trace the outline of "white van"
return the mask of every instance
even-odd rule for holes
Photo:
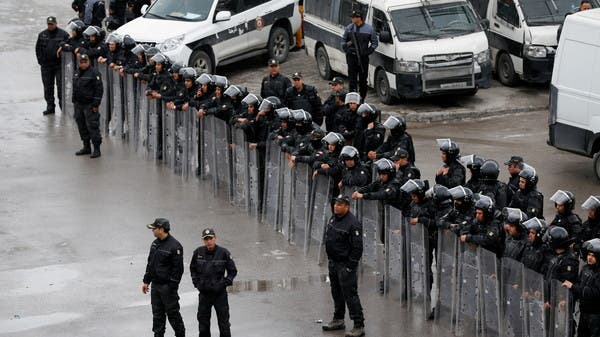
[[[565,21],[558,46],[551,83],[549,129],[549,144],[559,149],[568,151],[594,158],[594,167],[596,175],[600,180],[600,30],[600,9],[592,9],[568,16]]]
[[[388,105],[396,98],[416,98],[429,95],[458,93],[475,94],[478,88],[490,87],[491,65],[489,57],[488,42],[482,25],[467,0],[329,0],[304,0],[305,15],[304,20],[305,44],[308,55],[315,57],[320,75],[327,80],[335,72],[347,75],[346,56],[342,50],[341,39],[345,26],[350,23],[350,15],[354,7],[366,13],[365,22],[372,25],[376,32],[380,42],[378,47],[370,58],[368,82],[370,86],[375,88],[381,101]]]
[[[136,42],[149,44],[157,47],[173,61],[194,67],[201,72],[213,73],[217,65],[227,64],[268,52],[269,56],[282,62],[286,59],[294,37],[293,33],[300,27],[301,21],[297,1],[293,0],[157,0],[149,7],[142,8],[144,15],[120,27],[116,33],[130,35]]]
[[[499,81],[505,85],[512,86],[516,84],[519,79],[532,83],[548,83],[551,78],[557,43],[557,30],[567,14],[577,10],[581,0],[470,0],[480,16],[489,20],[490,24],[488,34],[494,71],[498,76]]]

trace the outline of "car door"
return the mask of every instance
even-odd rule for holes
[[[219,0],[215,12],[212,36],[210,44],[214,52],[217,63],[223,60],[237,55],[247,49],[248,44],[246,38],[245,30],[246,20],[245,12],[243,10],[243,5],[242,0]],[[228,11],[232,13],[230,19],[225,21],[215,22],[219,11]]]
[[[496,58],[499,51],[504,51],[510,54],[514,67],[516,73],[522,74],[523,31],[524,29],[523,22],[515,4],[514,0],[494,0],[492,6],[492,14],[490,20],[490,27],[488,37],[493,57]]]
[[[247,35],[248,51],[264,48],[266,47],[269,36],[269,32],[273,23],[273,18],[271,14],[277,11],[281,5],[282,1],[256,0],[243,0],[244,2],[245,15],[247,20]]]
[[[389,19],[385,12],[381,9],[373,7],[371,13],[371,24],[379,38],[382,32],[388,32],[392,37],[392,41],[388,43],[383,43],[379,41],[378,47],[374,53],[370,56],[369,75],[369,83],[374,83],[375,74],[374,70],[378,67],[381,67],[391,74],[393,73],[393,67],[396,54],[396,47],[394,41]]]

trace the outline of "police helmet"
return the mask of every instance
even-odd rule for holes
[[[159,53],[155,55],[150,59],[156,64],[161,64],[165,65],[165,66],[169,64],[169,59],[166,55]]]
[[[589,252],[593,253],[596,257],[596,258],[600,258],[600,240],[599,238],[595,238],[584,242],[582,246],[583,250]]]
[[[454,200],[459,200],[466,203],[472,203],[473,199],[473,192],[469,188],[461,186],[457,186],[450,189],[449,188],[449,192]]]
[[[404,118],[405,117],[397,116],[391,116],[387,118],[387,119],[383,124],[384,127],[391,130],[392,132],[396,131],[397,132],[404,132],[406,129],[406,122]]]
[[[325,143],[329,145],[333,145],[340,146],[344,144],[345,144],[345,140],[343,136],[341,134],[333,132],[330,132],[321,140]]]
[[[216,87],[218,87],[224,90],[229,86],[229,82],[227,78],[224,76],[217,75],[213,75],[212,77],[212,81],[211,83]]]
[[[179,74],[181,69],[183,68],[183,64],[179,62],[175,62],[177,63],[173,63],[169,69],[169,72],[173,74],[176,73],[178,73]]]
[[[522,170],[518,173],[520,178],[524,178],[527,184],[528,185],[526,186],[531,188],[536,186],[538,182],[538,177],[535,168],[525,163],[524,162]]]
[[[311,126],[312,124],[312,117],[310,113],[302,109],[298,109],[296,110],[291,110],[292,115],[293,113],[294,119],[296,124],[301,124],[304,126]]]
[[[358,93],[354,92],[350,92],[345,95],[345,100],[344,102],[346,105],[351,103],[360,104],[361,100],[361,96]]]
[[[520,209],[516,208],[505,207],[502,211],[502,215],[505,223],[513,226],[517,226],[524,229],[523,222],[527,220],[528,216],[523,212]]]
[[[475,193],[474,198],[476,201],[474,206],[476,210],[477,209],[482,210],[487,216],[491,216],[493,214],[494,210],[494,201],[488,196],[480,194],[476,194]]]
[[[97,40],[101,35],[102,34],[102,30],[100,27],[94,26],[88,26],[83,32],[83,36],[87,39],[89,39],[90,36],[96,36]]]
[[[543,238],[546,243],[553,249],[562,248],[566,248],[574,241],[570,238],[566,229],[558,226],[554,226],[549,229],[547,233]]]
[[[545,220],[537,218],[538,217],[534,217],[524,222],[523,221],[523,226],[529,231],[533,231],[535,232],[537,237],[542,237],[548,226]]]
[[[452,196],[447,187],[444,186],[439,184],[437,184],[432,187],[431,192],[431,197],[437,207],[438,207],[451,204],[453,200]]]
[[[223,95],[225,95],[231,98],[236,97],[241,99],[241,98],[245,97],[246,92],[247,94],[247,90],[245,87],[238,85],[231,85],[224,91]]]
[[[552,201],[556,204],[559,205],[564,205],[566,209],[567,212],[573,211],[575,203],[575,198],[573,194],[569,191],[561,190],[557,190],[552,196],[550,199]]]
[[[196,79],[197,73],[194,67],[184,67],[179,70],[179,74],[181,75],[184,80],[187,79],[189,79],[193,81]]]
[[[137,44],[131,51],[132,53],[137,55],[138,54],[145,54],[145,52],[147,48],[147,46],[143,44]]]
[[[400,189],[404,192],[408,194],[415,194],[420,196],[424,196],[426,191],[429,189],[429,184],[427,180],[415,179],[410,179],[403,185],[402,185]]]
[[[480,171],[482,179],[489,181],[497,181],[500,172],[499,165],[495,160],[487,159],[481,166]]]
[[[460,148],[458,144],[450,139],[438,139],[436,140],[439,146],[440,151],[444,152],[449,156],[453,158],[457,158],[459,156],[460,152]]]
[[[600,209],[600,196],[590,196],[582,205],[581,207],[585,210],[596,210]]]
[[[460,158],[460,162],[472,171],[479,172],[485,160],[483,157],[478,156],[474,154],[470,154],[472,155],[462,156]]]
[[[124,35],[121,44],[123,48],[124,49],[128,51],[132,51],[132,49],[136,46],[136,42],[131,36],[127,35]]]
[[[367,115],[374,116],[374,117],[378,116],[381,112],[375,105],[366,103],[364,103],[359,106],[357,110],[357,114],[362,115]]]
[[[353,160],[358,161],[359,159],[359,152],[356,148],[352,146],[347,145],[342,148],[340,155],[340,159],[345,160]]]
[[[200,85],[207,84],[211,84],[213,80],[211,76],[212,75],[206,74],[208,73],[203,73],[196,79],[196,83]]]
[[[310,141],[313,142],[321,142],[322,140],[325,136],[325,131],[320,128],[315,128],[317,129],[312,130],[310,136]]]
[[[122,44],[123,40],[123,36],[114,32],[113,32],[109,34],[106,39],[106,44],[115,44],[118,46],[120,46]]]
[[[244,105],[249,106],[251,105],[257,108],[261,105],[262,99],[260,96],[252,93],[246,95],[242,101],[240,102]]]
[[[281,101],[278,97],[274,96],[269,96],[263,100],[259,107],[259,111],[264,111],[268,110],[273,111],[279,109],[282,105]],[[293,118],[293,113],[290,112],[292,116]]]
[[[388,180],[394,179],[394,178],[396,174],[396,168],[394,163],[390,160],[386,158],[382,158],[374,162],[378,174],[380,174],[384,173],[389,175],[389,179]]]
[[[275,110],[277,117],[279,120],[288,122],[289,124],[293,124],[294,120],[293,114],[291,112],[289,108],[285,107],[283,107]]]
[[[82,20],[78,19],[72,19],[68,24],[66,28],[69,31],[73,31],[77,33],[77,35],[79,35],[83,33],[86,28],[86,25]]]

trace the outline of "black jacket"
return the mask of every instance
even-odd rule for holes
[[[337,105],[334,95],[331,95],[323,102],[321,110],[323,115],[325,119],[325,126],[327,131],[330,132],[336,129],[335,123],[336,115],[339,109],[344,107],[344,105]]]
[[[600,314],[600,270],[598,263],[592,267],[588,264],[585,265],[579,275],[579,279],[577,283],[575,283],[571,289],[572,294],[574,295],[575,299],[579,301],[581,313],[588,314]]]
[[[330,131],[341,133],[347,141],[352,141],[356,134],[359,118],[359,116],[356,111],[350,110],[348,107],[344,106],[338,109],[335,116],[334,129]]]
[[[371,176],[370,171],[366,167],[359,163],[356,163],[355,167],[349,168],[344,165],[344,168],[342,172],[342,179],[341,179],[343,187],[361,187],[367,185],[371,180]]]
[[[565,279],[574,283],[577,281],[579,266],[579,261],[571,250],[568,249],[559,255],[552,250],[546,258],[547,260],[547,264],[544,272],[546,281],[557,280],[564,283]]]
[[[411,135],[405,132],[398,134],[390,134],[384,142],[376,151],[377,155],[377,159],[384,158],[390,158],[399,147],[407,151],[409,156],[409,161],[414,164],[415,160],[415,153],[413,141]]]
[[[59,66],[61,62],[61,59],[57,57],[57,52],[61,44],[65,42],[69,39],[69,34],[65,31],[57,27],[54,31],[45,30],[39,33],[36,45],[36,56],[39,65],[48,67]]]
[[[190,265],[190,271],[193,284],[200,292],[217,292],[224,291],[226,287],[232,285],[233,281],[237,274],[237,269],[229,251],[222,247],[216,245],[213,251],[209,252],[205,246],[201,246],[194,251]],[[228,274],[225,276],[225,271]]]
[[[520,179],[519,174],[513,174],[515,175],[511,175],[507,184],[511,191],[511,196],[515,194],[519,189],[519,181]]]
[[[173,93],[175,89],[176,84],[173,78],[170,73],[165,70],[161,71],[163,72],[158,73],[154,73],[150,81],[147,86],[146,91],[155,91],[159,93],[165,99]]]
[[[164,240],[155,239],[151,245],[145,274],[142,283],[149,284],[152,282],[156,284],[169,284],[169,286],[176,289],[180,282],[184,270],[183,261],[183,250],[182,246],[172,235],[168,235]]]
[[[522,262],[525,267],[533,270],[541,274],[545,268],[544,263],[546,258],[549,254],[549,247],[545,244],[541,242],[537,242],[533,243],[528,240],[524,248],[522,256],[520,261]]]
[[[461,186],[465,185],[466,173],[464,166],[457,160],[454,160],[446,164],[449,168],[449,172],[445,175],[436,175],[435,179],[436,183],[444,186],[450,189],[457,186]]]
[[[84,50],[87,46],[87,41],[81,36],[72,37],[72,36],[66,41],[62,41],[60,45],[62,49],[63,50],[61,51],[72,52],[79,48],[84,48]]]
[[[357,267],[362,255],[363,250],[362,233],[362,225],[352,213],[348,212],[347,214],[339,218],[334,215],[329,221],[325,229],[325,246],[328,259],[335,262],[346,262],[349,268],[353,269]]]
[[[510,200],[510,190],[506,184],[502,182],[498,181],[494,182],[482,181],[479,188],[479,191],[475,190],[471,190],[475,193],[478,192],[489,197],[494,201],[494,205],[497,209],[502,210],[503,208],[508,206],[508,200]]]
[[[520,232],[518,237],[514,237],[510,235],[506,235],[506,239],[505,240],[503,257],[508,257],[521,262],[526,246],[527,246],[528,238],[527,234]]]
[[[500,222],[497,220],[486,221],[485,223],[480,223],[475,218],[466,235],[466,242],[475,244],[494,253],[499,257],[503,252],[503,248],[505,233]]]
[[[552,221],[549,226],[556,226],[564,228],[568,233],[570,237],[580,237],[582,229],[582,225],[581,220],[578,215],[573,213],[567,214],[563,214],[557,213]]]
[[[360,26],[358,26],[353,23],[345,27],[344,33],[342,37],[342,49],[348,54],[364,56],[368,56],[374,52],[378,45],[378,38],[372,26],[368,24],[364,23]],[[355,34],[355,39],[358,46],[355,46],[353,40],[352,34]]]
[[[295,87],[290,87],[286,89],[284,104],[290,109],[302,109],[310,113],[314,122],[319,126],[323,123],[323,118],[321,106],[321,99],[318,95],[316,88],[312,86],[304,84],[301,91],[297,91]]]
[[[543,218],[543,195],[536,190],[518,190],[516,194],[513,196],[509,207],[517,208],[526,213],[529,218],[537,217],[539,218]]]
[[[94,43],[87,43],[85,47],[80,48],[80,53],[85,54],[86,54],[91,58],[89,59],[95,60],[99,57],[103,57],[106,58],[108,54],[108,49],[106,45],[103,41],[97,41]]]
[[[284,101],[286,97],[286,92],[288,88],[292,87],[292,84],[289,78],[279,73],[275,76],[268,75],[264,77],[262,81],[260,94],[262,98],[266,98],[272,96],[276,96],[282,101]]]
[[[401,204],[398,202],[400,201],[398,197],[400,189],[396,180],[390,180],[384,184],[379,178],[376,181],[369,184],[358,189],[359,193],[363,194],[363,198],[366,200],[379,200],[384,201],[385,204],[388,204],[401,210]]]
[[[358,150],[361,158],[364,162],[369,161],[368,152],[376,150],[383,143],[385,136],[385,128],[378,122],[374,122],[374,127],[370,129],[366,128],[362,130],[358,131],[356,136],[354,139],[354,145]]]
[[[72,102],[82,104],[92,104],[93,107],[98,107],[101,103],[103,92],[103,83],[100,74],[96,68],[89,66],[85,71],[79,68],[74,72],[73,79],[73,89]]]

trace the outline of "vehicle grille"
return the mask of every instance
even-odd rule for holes
[[[156,45],[156,43],[154,42],[150,42],[136,41],[137,44],[142,44],[146,45],[150,47],[155,47]]]
[[[469,89],[475,87],[474,70],[474,64],[473,53],[458,53],[454,54],[427,55],[423,57],[423,71],[422,75],[423,87],[423,92],[431,92],[453,90]]]

